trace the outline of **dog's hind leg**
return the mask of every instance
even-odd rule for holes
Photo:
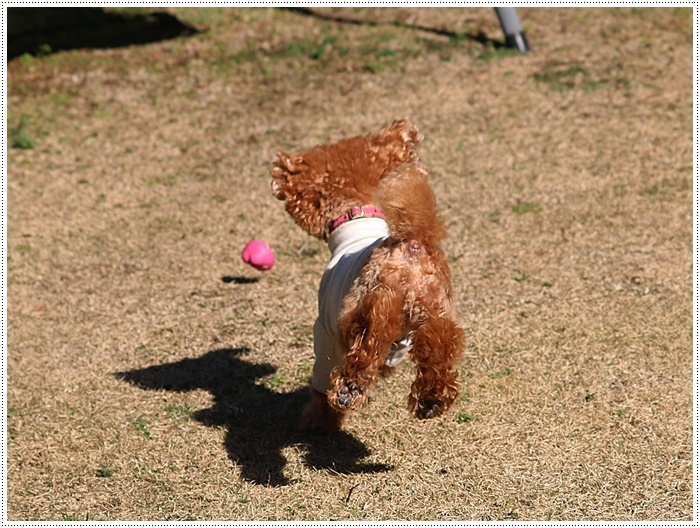
[[[429,313],[423,323],[414,331],[412,357],[416,365],[416,377],[411,389],[408,402],[409,409],[417,418],[426,419],[438,416],[447,410],[459,394],[458,373],[458,363],[461,358],[464,341],[464,334],[451,317],[434,312]]]
[[[334,369],[331,375],[332,388],[328,392],[328,401],[331,406],[341,411],[356,409],[366,402],[368,389],[376,378],[380,374],[388,352],[394,342],[401,337],[405,322],[405,316],[402,310],[403,298],[390,288],[380,284],[364,294],[355,302],[353,296],[349,296],[350,302],[346,302],[338,320],[341,334],[349,349],[342,364]]]

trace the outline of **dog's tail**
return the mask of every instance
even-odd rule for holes
[[[443,220],[438,216],[435,197],[428,183],[428,173],[424,166],[415,160],[401,165],[383,177],[379,183],[376,197],[379,205],[387,218],[391,235],[403,241],[414,241],[421,245],[438,246],[440,241],[447,235]]]

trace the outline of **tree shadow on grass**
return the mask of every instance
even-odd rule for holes
[[[160,41],[198,33],[197,29],[182,22],[172,15],[162,12],[114,12],[106,11],[102,8],[84,7],[7,7],[7,56],[8,60],[23,54],[42,55],[63,50],[86,48],[112,48]]]
[[[114,374],[118,378],[144,389],[184,392],[203,388],[214,396],[214,404],[209,408],[196,411],[191,416],[206,426],[227,428],[225,447],[231,460],[241,468],[241,475],[244,480],[266,486],[279,486],[291,483],[283,471],[286,464],[282,449],[288,446],[295,446],[303,452],[304,463],[310,468],[333,471],[340,474],[385,472],[391,470],[393,466],[361,462],[371,453],[365,445],[347,432],[328,434],[302,432],[298,430],[298,420],[302,408],[308,397],[308,390],[305,386],[289,393],[277,393],[255,382],[277,370],[268,363],[255,364],[246,360],[250,352],[247,348],[212,350],[201,357]]]
[[[353,25],[377,26],[391,24],[400,27],[431,33],[448,37],[451,39],[465,39],[469,40],[498,49],[507,47],[506,43],[502,40],[490,38],[482,31],[475,33],[460,33],[442,28],[431,27],[413,23],[408,23],[400,20],[396,20],[391,22],[380,22],[346,17],[337,15],[316,9],[307,7],[280,7],[279,9],[290,11],[305,16],[338,23]]]

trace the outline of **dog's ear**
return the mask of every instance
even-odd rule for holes
[[[400,119],[394,121],[379,132],[378,137],[380,143],[393,150],[395,155],[399,161],[403,162],[414,161],[417,157],[415,151],[416,147],[421,143],[424,137],[413,123],[406,119]]]
[[[271,170],[271,175],[273,179],[271,185],[272,193],[277,199],[282,200],[286,199],[286,194],[292,175],[298,172],[304,164],[304,160],[298,156],[293,159],[287,154],[283,152],[279,152],[273,162],[273,166]]]

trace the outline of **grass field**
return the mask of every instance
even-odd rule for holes
[[[8,63],[7,144],[7,517],[19,520],[693,520],[692,231],[693,147],[692,10],[679,8],[519,8],[534,54],[521,55],[502,48],[498,21],[491,8],[296,9],[249,8],[113,9],[105,13],[149,22],[167,16],[190,28],[188,36],[117,48],[93,47],[55,52],[56,44],[18,55]],[[445,246],[452,268],[460,324],[467,334],[462,396],[444,417],[418,422],[405,409],[413,368],[407,364],[373,391],[371,404],[351,416],[345,432],[331,436],[303,434],[296,427],[311,368],[316,289],[329,252],[295,226],[269,192],[269,166],[275,154],[370,131],[408,115],[427,137],[418,153],[432,172],[432,183],[450,234]],[[277,266],[265,274],[244,266],[239,253],[250,238],[263,238],[276,252]]]

